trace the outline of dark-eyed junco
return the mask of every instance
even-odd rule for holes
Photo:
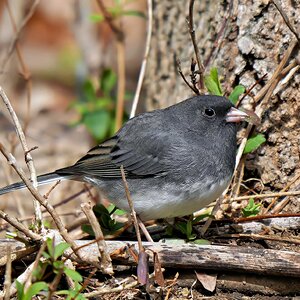
[[[219,197],[229,183],[235,166],[236,143],[236,123],[245,119],[249,115],[235,108],[226,97],[208,96],[195,96],[168,108],[145,113],[131,119],[111,138],[93,148],[75,164],[38,177],[39,184],[44,184],[63,179],[67,179],[91,183],[96,186],[118,207],[128,211],[128,204],[119,166],[123,165],[136,212],[142,220],[172,217],[187,215],[202,208]],[[0,195],[24,187],[24,183],[16,183],[0,189]]]

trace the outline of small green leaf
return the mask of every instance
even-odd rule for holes
[[[59,243],[56,247],[55,245],[54,253],[54,257],[55,261],[58,257],[62,256],[66,249],[70,248],[70,245],[69,244],[65,242],[63,242]]]
[[[36,282],[29,286],[28,291],[27,289],[26,293],[23,298],[20,299],[24,300],[30,300],[41,291],[43,290],[46,291],[48,290],[48,284],[45,282]]]
[[[46,241],[48,253],[49,253],[50,257],[54,257],[54,253],[53,240],[49,238],[47,238]]]
[[[17,291],[18,299],[23,299],[24,291],[24,284],[20,283],[17,279],[16,282],[16,287]]]
[[[146,19],[146,15],[142,12],[141,11],[129,10],[125,10],[127,11],[123,11],[122,14],[123,15],[131,16],[135,16],[140,17]]]
[[[91,236],[95,236],[95,234],[92,228],[89,224],[82,224],[81,227],[82,231],[90,235]]]
[[[110,69],[105,69],[102,73],[102,74],[100,82],[100,86],[101,90],[104,94],[104,95],[109,96],[116,84],[117,80],[117,75]]]
[[[109,112],[105,111],[96,111],[86,114],[83,118],[83,122],[93,137],[98,140],[104,139],[106,136],[110,127],[110,123],[111,119]]]
[[[229,98],[230,101],[235,105],[237,103],[240,96],[241,95],[245,92],[245,87],[241,85],[237,85],[231,93],[228,98]]]
[[[64,273],[70,278],[74,281],[81,282],[82,282],[83,279],[80,273],[74,270],[68,268],[64,268]]]
[[[96,98],[96,92],[92,82],[90,80],[86,80],[83,85],[83,96],[85,102],[94,102],[94,101]]]
[[[96,22],[101,22],[105,20],[103,19],[105,19],[103,15],[97,14],[94,14],[90,15],[89,19],[91,20],[89,21]]]
[[[197,239],[195,240],[190,242],[198,245],[211,245],[211,242],[207,240],[203,239]]]
[[[254,199],[252,198],[250,198],[248,203],[246,207],[242,209],[242,213],[244,217],[252,217],[258,215],[259,211],[260,213],[260,208],[261,204],[255,204]]]
[[[218,72],[216,68],[212,68],[210,72],[210,75],[205,76],[204,79],[204,83],[207,89],[210,94],[215,95],[222,96],[223,94],[222,90],[218,76]]]
[[[251,136],[247,141],[244,149],[243,154],[246,154],[252,152],[257,149],[263,144],[266,140],[263,134],[256,134],[258,135]]]

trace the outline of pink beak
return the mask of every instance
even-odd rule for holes
[[[240,110],[233,107],[229,110],[229,111],[226,116],[226,121],[229,122],[233,122],[235,123],[244,121],[247,118],[249,118],[249,115],[246,113]]]

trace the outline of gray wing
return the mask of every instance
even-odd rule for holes
[[[128,127],[112,138],[93,148],[83,157],[72,166],[55,171],[58,175],[72,175],[91,176],[110,179],[117,179],[121,178],[120,166],[123,165],[125,172],[127,178],[133,178],[161,176],[165,175],[168,170],[167,166],[163,158],[165,152],[163,148],[166,146],[165,141],[162,146],[161,140],[162,136],[154,133],[149,128],[145,132],[142,125],[140,129],[138,139],[135,131],[135,127],[127,126]]]

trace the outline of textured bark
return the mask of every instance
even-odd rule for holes
[[[289,29],[273,3],[267,0],[240,0],[233,1],[231,9],[229,1],[195,1],[194,19],[197,41],[204,64],[211,55],[210,62],[205,71],[213,66],[217,67],[223,79],[223,86],[229,92],[236,84],[243,84],[247,89],[266,73],[265,81],[259,84],[254,89],[252,93],[256,94],[271,76],[291,42],[295,37]],[[149,110],[159,107],[165,107],[187,98],[192,93],[179,76],[176,69],[175,57],[181,60],[183,70],[188,74],[193,50],[186,23],[186,18],[188,14],[188,1],[160,1],[154,0],[154,19],[153,34],[145,84],[145,92]],[[248,156],[247,167],[253,170],[251,177],[258,176],[269,189],[282,189],[294,175],[299,167],[300,145],[300,128],[299,124],[300,102],[300,90],[299,86],[300,76],[298,71],[278,93],[272,97],[262,118],[262,123],[257,130],[265,134],[267,142],[254,154]],[[292,25],[299,31],[300,25],[300,1],[285,0],[280,2]],[[250,106],[252,99],[247,97],[242,105]],[[218,34],[222,35],[218,40],[220,46],[216,48],[215,43]],[[290,59],[299,57],[297,48]]]

